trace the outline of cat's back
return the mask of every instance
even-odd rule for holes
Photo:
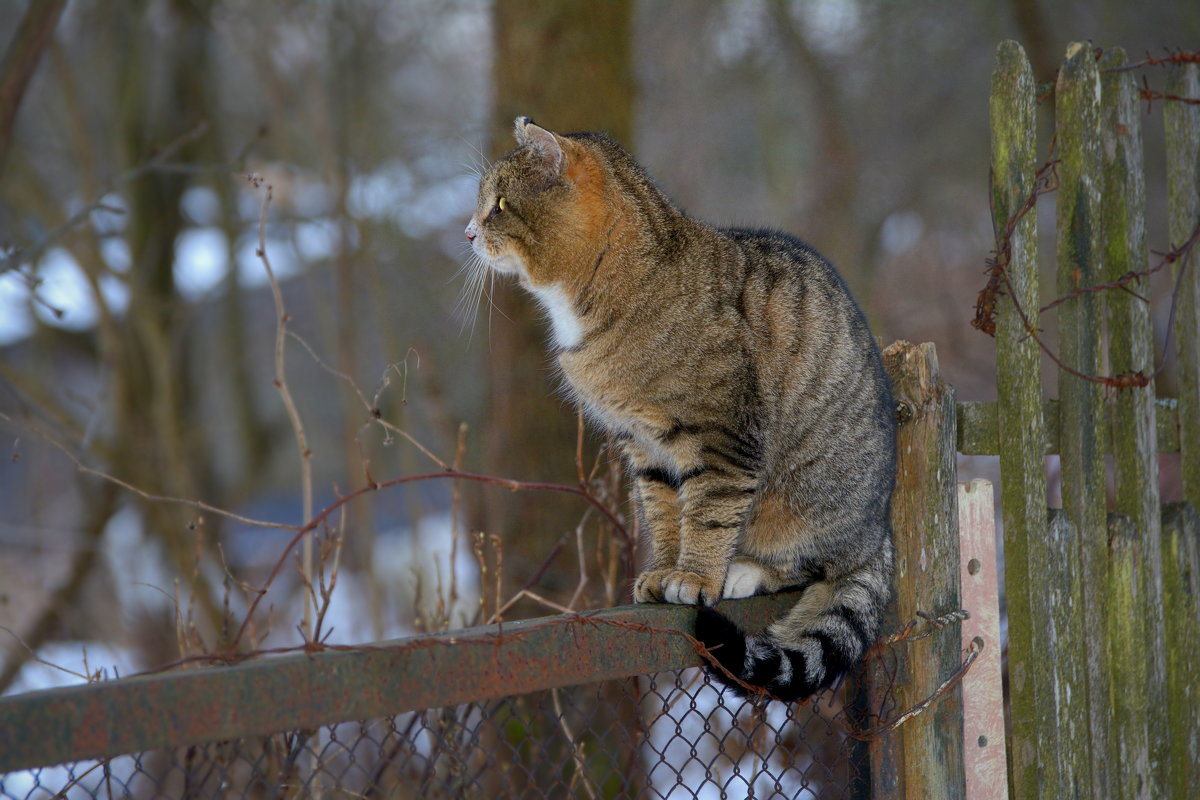
[[[807,364],[829,367],[839,362],[848,367],[858,368],[878,362],[878,351],[864,315],[838,271],[810,245],[792,235],[768,229],[724,228],[713,231],[737,252],[736,258],[716,259],[715,268],[722,272],[713,284],[733,304],[742,320],[755,334],[755,348],[761,359],[783,359],[793,368]]]
[[[877,347],[865,317],[837,270],[811,246],[789,234],[763,229],[729,228],[714,230],[736,250],[739,256],[728,263],[737,265],[718,283],[749,334],[748,353],[755,363],[755,375],[765,414],[774,418],[775,427],[816,434],[824,440],[839,438],[847,428],[859,428],[858,437],[877,440],[884,449],[892,431],[893,415],[890,388]]]

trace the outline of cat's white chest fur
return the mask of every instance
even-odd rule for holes
[[[554,340],[560,348],[568,349],[577,345],[582,338],[583,329],[566,294],[560,287],[552,285],[545,287],[529,287],[550,318]]]

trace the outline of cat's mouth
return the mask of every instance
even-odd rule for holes
[[[509,252],[503,252],[496,254],[491,253],[486,245],[479,238],[472,242],[472,249],[483,261],[488,267],[502,274],[515,274],[524,278],[525,274],[523,261],[516,254]]]
[[[523,277],[525,273],[522,262],[516,257],[509,254],[505,254],[498,257],[488,259],[489,266],[498,272],[506,274],[516,274]]]

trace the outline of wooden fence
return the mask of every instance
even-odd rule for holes
[[[1190,797],[1200,783],[1200,670],[1190,652],[1200,637],[1196,513],[1200,500],[1200,340],[1196,254],[1191,252],[1200,220],[1200,105],[1164,100],[1170,241],[1182,249],[1151,264],[1147,255],[1141,106],[1138,87],[1122,52],[1072,45],[1054,87],[1054,150],[1044,166],[1036,154],[1036,86],[1023,50],[1011,41],[998,50],[991,97],[994,221],[999,239],[989,287],[999,290],[981,297],[981,327],[995,314],[998,402],[960,407],[959,452],[999,454],[1001,461],[1013,797]],[[1052,293],[1069,299],[1055,306],[1058,341],[1057,401],[1044,401],[1040,348],[1050,313],[1040,315],[1036,199],[1056,190],[1056,285]],[[1155,397],[1156,359],[1148,271],[1170,266],[1173,284],[1169,347],[1176,361],[1178,397],[1165,402]],[[1185,503],[1162,506],[1159,485],[1159,454],[1179,452]],[[1197,63],[1171,65],[1166,96],[1200,98]],[[1047,457],[1058,454],[1063,508],[1047,510]]]

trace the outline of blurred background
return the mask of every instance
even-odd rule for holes
[[[389,487],[341,507],[317,533],[310,593],[288,548],[294,531],[250,523],[302,524],[306,520],[300,448],[275,382],[277,316],[266,271],[256,252],[267,184],[272,190],[262,233],[288,316],[282,363],[309,448],[314,511],[374,481],[459,469],[508,479],[581,486],[637,534],[618,466],[559,398],[536,311],[513,288],[494,283],[483,298],[464,297],[464,227],[473,209],[479,169],[510,148],[512,117],[524,113],[556,131],[603,130],[622,140],[679,206],[713,223],[778,227],[806,239],[839,266],[883,340],[932,341],[959,399],[994,399],[992,341],[969,326],[993,237],[988,206],[988,84],[996,44],[1011,37],[1025,45],[1039,80],[1051,83],[1068,41],[1123,46],[1134,57],[1200,41],[1200,15],[1187,3],[910,0],[504,2],[251,2],[247,0],[11,0],[0,7],[0,304],[0,692],[136,671],[207,651],[293,645],[313,636],[342,644],[625,601],[637,558],[611,523],[577,495],[433,478]],[[1147,115],[1148,242],[1166,250],[1160,115]],[[998,477],[991,459],[962,459],[961,477]],[[278,562],[283,566],[240,636],[248,608]],[[324,610],[319,631],[302,610],[311,602]],[[1048,153],[1051,104],[1043,104],[1044,153]],[[230,516],[162,497],[198,500]],[[1052,195],[1037,210],[1052,222]]]

